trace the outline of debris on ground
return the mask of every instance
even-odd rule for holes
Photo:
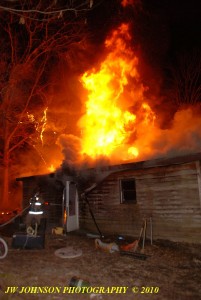
[[[96,294],[100,294],[104,300],[142,300],[146,299],[163,300],[175,299],[188,300],[200,299],[200,291],[198,287],[201,281],[200,263],[201,259],[201,245],[188,244],[163,241],[154,241],[152,245],[147,242],[145,255],[150,255],[146,261],[139,259],[133,259],[126,255],[120,255],[120,252],[114,252],[111,256],[108,252],[102,251],[97,251],[94,246],[94,239],[88,238],[84,235],[79,233],[71,233],[64,236],[60,236],[49,234],[46,235],[44,249],[13,249],[11,246],[11,237],[4,237],[9,247],[8,254],[5,259],[0,260],[0,284],[1,288],[0,295],[0,299],[41,300],[61,300],[65,299],[78,300],[89,300],[93,291],[89,294],[65,294],[61,293],[49,294],[18,294],[8,295],[5,292],[8,287],[19,287],[18,292],[21,287],[67,287],[72,277],[85,278],[89,281],[92,287],[128,287],[126,294],[107,294],[97,290]],[[56,250],[69,247],[82,250],[82,255],[73,259],[61,259],[54,254]],[[146,287],[153,287],[154,293],[145,295],[143,289]],[[139,290],[138,294],[133,294],[132,288],[136,286]],[[114,241],[116,237],[111,237],[110,241]],[[105,241],[109,243],[109,239],[105,239]]]

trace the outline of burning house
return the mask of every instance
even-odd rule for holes
[[[161,239],[184,242],[192,242],[196,243],[201,241],[200,231],[201,227],[201,171],[200,167],[201,157],[201,153],[189,155],[177,157],[156,159],[133,163],[129,163],[103,167],[98,169],[93,169],[83,170],[78,177],[71,179],[63,177],[61,181],[72,182],[77,180],[77,188],[79,196],[79,226],[71,229],[65,228],[69,231],[80,228],[97,234],[97,229],[90,213],[92,211],[99,228],[103,234],[118,234],[137,237],[141,227],[143,219],[147,219],[147,238]],[[62,189],[66,191],[66,186],[56,188],[55,183],[59,181],[56,175],[51,174],[49,175],[22,178],[24,189],[24,200],[36,184],[42,184],[44,189],[44,194],[52,206],[49,221],[52,217],[57,224],[61,224],[62,210]],[[78,201],[74,195],[73,188],[68,190],[70,202],[70,211],[66,206],[67,218],[77,214],[78,212],[72,212],[72,202]],[[93,177],[93,183],[90,179],[84,187],[81,184],[82,180],[86,175],[88,179]],[[87,198],[87,202],[84,200],[83,195]]]
[[[143,219],[147,219],[148,223],[147,237],[157,239],[167,239],[175,241],[200,242],[201,216],[201,189],[200,166],[201,156],[200,152],[201,140],[200,128],[201,124],[200,111],[196,106],[181,107],[176,109],[168,115],[157,96],[150,93],[141,76],[139,57],[132,44],[132,36],[130,32],[129,24],[123,23],[112,31],[106,40],[102,58],[92,69],[85,72],[79,77],[79,84],[83,86],[77,92],[83,100],[76,122],[76,129],[59,132],[60,126],[68,122],[69,128],[75,124],[75,119],[70,119],[70,111],[68,120],[66,116],[59,119],[58,132],[55,123],[52,129],[57,137],[55,153],[47,146],[55,163],[51,167],[57,171],[47,175],[18,178],[23,184],[23,206],[26,206],[36,187],[40,186],[45,199],[49,204],[49,223],[63,225],[67,231],[82,228],[93,232],[97,230],[93,219],[90,213],[92,211],[99,227],[104,234],[117,234],[138,236]],[[63,162],[75,169],[74,173],[59,172],[61,164],[61,152]],[[61,117],[65,105],[57,100],[55,110],[61,107],[59,112]],[[41,136],[45,135],[46,127],[46,122],[41,130]],[[46,117],[48,123],[48,109]]]

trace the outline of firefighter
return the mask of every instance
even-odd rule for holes
[[[26,229],[27,233],[32,234],[37,234],[37,229],[41,222],[41,221],[44,217],[43,204],[44,202],[41,194],[39,193],[41,192],[37,192],[30,200],[30,209],[27,215],[26,220]]]

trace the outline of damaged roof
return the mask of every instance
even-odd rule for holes
[[[164,157],[148,160],[136,162],[122,163],[124,164],[109,165],[97,166],[93,168],[85,169],[79,171],[80,175],[83,173],[104,173],[104,178],[107,173],[108,173],[108,175],[115,172],[126,170],[134,170],[145,169],[149,168],[166,166],[173,165],[183,164],[195,161],[201,161],[201,152],[190,154],[180,156],[168,157]],[[56,176],[56,172],[52,173],[40,175],[36,175],[16,178],[17,181],[21,181],[32,178],[37,177],[49,177],[53,178]]]

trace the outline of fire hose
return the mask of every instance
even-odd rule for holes
[[[7,244],[4,240],[4,239],[0,237],[0,259],[2,259],[6,257],[8,252],[8,248]]]
[[[100,230],[100,229],[97,223],[92,210],[90,206],[89,202],[87,198],[87,196],[84,192],[81,196],[82,196],[82,200],[83,198],[86,203],[87,203],[89,210],[91,216],[97,229],[99,233],[101,238],[104,238],[104,236]]]
[[[8,221],[0,225],[0,228],[5,226],[12,222],[14,220],[18,217],[22,215],[30,206],[31,205],[28,206],[19,213],[12,218]]]
[[[8,246],[6,242],[3,238],[0,237],[0,259],[2,259],[6,257],[8,252]],[[1,228],[7,225],[17,218],[18,217],[22,215],[29,207],[30,205],[28,206],[19,213],[12,218],[8,221],[0,225],[0,229]]]

